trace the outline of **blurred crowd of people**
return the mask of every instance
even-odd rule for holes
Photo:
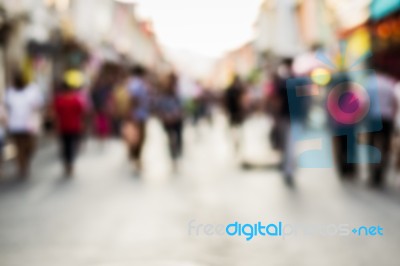
[[[280,63],[264,72],[266,78],[258,87],[259,93],[254,93],[254,86],[250,83],[242,82],[237,76],[225,91],[225,105],[231,126],[236,127],[242,125],[244,120],[254,112],[260,112],[271,117],[274,122],[269,137],[272,147],[281,153],[282,160],[279,166],[282,172],[287,185],[293,186],[297,163],[296,141],[301,140],[301,134],[311,131],[321,131],[332,141],[329,145],[332,149],[325,149],[324,143],[319,149],[323,158],[329,152],[338,175],[342,180],[357,180],[361,175],[359,170],[361,165],[368,165],[368,182],[371,187],[381,187],[384,183],[389,167],[394,164],[397,170],[399,158],[398,136],[400,119],[398,106],[400,101],[400,83],[382,69],[367,70],[361,75],[354,76],[344,68],[336,70],[325,71],[317,77],[312,76],[313,69],[301,74],[296,73],[294,65],[294,58],[283,58]],[[315,127],[313,119],[316,115],[320,117],[319,126]],[[315,161],[313,168],[326,167]],[[366,69],[372,69],[373,65],[367,63]],[[291,86],[289,82],[294,83],[298,82],[297,87]],[[318,79],[325,80],[323,84],[318,83]],[[361,90],[357,90],[358,85],[362,86]],[[305,93],[304,89],[308,87],[309,91]],[[327,137],[321,135],[321,141]],[[363,162],[363,152],[366,158]]]
[[[281,153],[282,160],[279,166],[288,185],[293,187],[296,170],[296,134],[295,128],[313,129],[312,120],[314,109],[319,110],[326,119],[324,123],[331,140],[332,155],[338,174],[342,179],[353,180],[357,177],[360,163],[359,143],[369,145],[367,152],[370,184],[374,186],[382,185],[393,155],[396,159],[399,148],[393,144],[395,133],[399,131],[400,118],[398,114],[399,88],[395,80],[382,71],[366,72],[363,83],[370,101],[360,97],[351,85],[355,79],[343,69],[340,73],[328,72],[325,84],[319,84],[312,79],[310,72],[300,76],[294,72],[293,58],[285,58],[262,74],[266,77],[259,83],[243,79],[236,75],[229,86],[224,90],[214,90],[203,87],[199,84],[200,92],[191,99],[184,99],[179,93],[179,77],[175,72],[161,78],[139,65],[129,66],[112,62],[105,62],[91,81],[82,70],[72,68],[65,71],[62,77],[55,85],[51,95],[43,95],[39,87],[33,83],[27,83],[22,72],[14,71],[12,84],[6,91],[3,104],[0,110],[0,144],[4,147],[7,131],[16,149],[16,159],[20,177],[29,177],[29,168],[35,148],[36,138],[42,124],[40,116],[45,113],[47,130],[53,130],[58,134],[61,158],[66,176],[71,176],[74,171],[74,165],[82,139],[88,135],[93,135],[99,140],[100,146],[107,138],[114,137],[123,139],[126,144],[129,156],[138,172],[142,168],[141,156],[147,133],[146,124],[150,117],[157,117],[163,126],[169,145],[170,156],[175,163],[182,155],[183,147],[183,133],[185,122],[191,121],[195,126],[201,118],[212,123],[212,111],[215,105],[223,108],[232,129],[240,129],[245,121],[255,113],[270,117],[273,122],[268,138],[272,148]],[[295,107],[290,100],[291,88],[287,82],[296,78],[310,81],[311,87],[321,90],[320,97],[304,97]],[[335,87],[337,91],[336,114],[330,109],[329,94]],[[357,119],[358,110],[363,110],[366,119]],[[235,140],[235,146],[242,145]]]
[[[157,116],[162,123],[168,138],[171,157],[176,160],[181,156],[183,143],[182,138],[184,106],[177,93],[177,76],[173,73],[162,79],[157,79],[143,67],[139,65],[129,67],[113,63],[104,63],[91,83],[82,71],[75,69],[68,69],[63,76],[54,86],[54,90],[50,96],[43,95],[39,87],[33,83],[27,83],[21,71],[14,71],[12,85],[6,90],[3,107],[0,111],[1,133],[1,145],[5,143],[7,131],[16,151],[16,160],[18,168],[18,173],[21,178],[28,178],[30,165],[35,149],[36,139],[43,123],[41,116],[45,117],[45,128],[49,131],[57,132],[60,146],[60,153],[66,176],[72,176],[74,168],[74,163],[78,154],[81,141],[87,134],[93,134],[101,143],[110,137],[122,137],[128,146],[129,156],[134,162],[138,171],[141,167],[140,158],[146,135],[146,122],[152,114]]]

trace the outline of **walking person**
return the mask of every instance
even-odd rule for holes
[[[244,119],[244,112],[242,103],[245,95],[245,91],[242,83],[238,75],[236,75],[232,82],[226,90],[224,96],[224,104],[227,114],[230,127],[230,132],[232,136],[234,151],[238,151],[240,147],[240,128]]]
[[[370,174],[369,181],[370,186],[375,187],[379,187],[383,185],[384,179],[391,156],[392,138],[395,126],[395,121],[398,108],[395,92],[395,80],[386,74],[380,71],[377,71],[376,76],[376,82],[377,88],[375,88],[375,83],[374,81],[375,77],[371,76],[367,78],[367,90],[371,90],[376,89],[379,97],[379,107],[375,105],[371,105],[371,123],[377,123],[382,122],[382,128],[381,130],[368,133],[368,139],[369,145],[378,149],[381,154],[380,163],[371,163],[369,174]],[[372,152],[369,156],[373,156]],[[374,158],[370,159],[374,161]]]
[[[146,134],[145,130],[146,122],[149,116],[150,100],[150,96],[149,85],[146,80],[147,70],[141,66],[136,66],[131,69],[131,76],[128,82],[128,89],[130,100],[130,104],[131,108],[130,115],[124,126],[125,130],[125,138],[127,140],[130,158],[133,160],[137,170],[141,170],[141,156]]]
[[[80,142],[84,129],[83,123],[85,114],[87,109],[87,102],[80,90],[83,84],[83,77],[81,73],[75,70],[71,70],[66,72],[62,86],[56,93],[53,101],[54,113],[56,118],[60,144],[61,158],[63,163],[65,175],[68,177],[72,176],[74,169],[74,164],[78,151]],[[75,76],[75,81],[70,80],[72,75]]]
[[[282,137],[280,138],[282,150],[282,168],[284,175],[284,180],[288,186],[293,186],[293,177],[295,169],[295,146],[294,139],[292,135],[292,127],[300,125],[300,117],[297,118],[291,117],[289,108],[288,93],[286,84],[287,80],[294,77],[292,66],[293,60],[289,58],[284,60],[281,64],[278,69],[278,74],[274,82],[274,85],[276,89],[277,99],[279,103],[278,119],[276,120],[277,134]]]
[[[6,136],[7,117],[7,111],[6,113],[5,107],[3,103],[0,103],[0,178],[2,174],[2,168],[4,153],[3,155],[3,150],[5,142]]]
[[[328,112],[329,116],[329,126],[332,136],[332,143],[334,163],[335,163],[339,177],[341,180],[351,181],[356,179],[358,174],[357,164],[355,163],[359,158],[357,150],[357,143],[353,139],[359,130],[360,124],[358,123],[343,123],[343,113],[334,114],[334,113]],[[355,96],[355,95],[351,87],[351,79],[343,68],[341,73],[333,75],[331,83],[335,84],[335,89],[342,95],[342,99],[344,99]],[[332,115],[336,117],[335,119]]]
[[[175,163],[182,153],[183,143],[182,137],[183,123],[183,107],[178,95],[177,90],[177,78],[175,74],[171,74],[168,78],[166,86],[161,94],[159,101],[159,112],[163,125],[168,137],[169,147],[171,156]]]
[[[120,137],[122,132],[121,131],[122,126],[124,121],[128,116],[130,111],[131,105],[130,97],[127,85],[128,85],[128,72],[121,66],[118,73],[117,81],[113,89],[112,96],[112,116],[113,132],[114,136]]]
[[[111,113],[112,95],[112,90],[115,84],[115,80],[116,78],[115,74],[114,65],[110,63],[105,63],[101,68],[91,90],[91,101],[93,106],[94,118],[94,128],[96,136],[100,141],[102,145],[109,135],[110,136],[112,129]]]
[[[19,175],[22,178],[27,178],[29,175],[30,166],[35,147],[35,134],[37,134],[40,129],[40,111],[43,105],[43,98],[39,88],[33,83],[29,84],[26,82],[21,72],[15,72],[13,79],[13,85],[6,91],[5,102],[8,115],[8,129],[14,144],[17,152],[16,159],[18,167]]]
[[[226,89],[225,96],[225,106],[228,113],[229,121],[231,126],[234,127],[238,126],[242,123],[244,115],[243,116],[242,103],[241,105],[243,94],[244,96],[244,89],[239,77],[235,76],[232,82],[228,88]]]

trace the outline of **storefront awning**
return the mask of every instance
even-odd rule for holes
[[[400,0],[373,0],[371,3],[370,7],[371,13],[371,19],[376,21],[381,19],[395,12],[400,9]]]

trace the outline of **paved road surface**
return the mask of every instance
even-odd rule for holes
[[[92,139],[85,145],[78,163],[76,176],[71,180],[62,178],[56,147],[52,140],[39,151],[35,160],[32,178],[24,183],[9,177],[3,177],[0,182],[0,266],[93,265],[183,266],[324,265],[400,265],[400,204],[399,191],[376,192],[368,190],[363,184],[341,184],[330,169],[299,170],[296,189],[289,189],[284,186],[279,171],[272,167],[265,169],[242,170],[238,165],[231,140],[222,121],[211,129],[203,126],[196,130],[188,129],[185,134],[187,143],[185,156],[179,164],[178,172],[174,172],[169,161],[164,137],[158,124],[152,121],[144,156],[144,174],[138,178],[127,161],[124,146],[118,141],[110,141],[101,147]],[[384,237],[295,236],[284,238],[256,238],[248,242],[242,237],[212,236],[188,234],[188,222],[192,220],[195,224],[206,223],[255,222],[259,221],[326,224],[333,223],[347,223],[353,225],[381,225],[384,229]],[[270,163],[277,162],[269,152]]]

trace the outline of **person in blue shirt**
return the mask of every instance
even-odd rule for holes
[[[128,90],[131,100],[131,109],[130,116],[128,119],[130,122],[131,133],[134,135],[133,140],[129,142],[129,153],[131,158],[135,163],[138,169],[142,168],[141,167],[140,159],[143,146],[145,139],[146,132],[145,131],[145,125],[150,113],[150,96],[148,84],[146,81],[146,76],[147,72],[146,69],[139,65],[131,68],[131,77],[128,83]]]

